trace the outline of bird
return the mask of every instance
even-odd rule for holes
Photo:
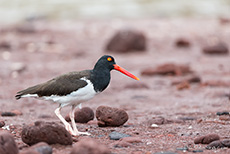
[[[140,79],[123,68],[116,64],[115,60],[112,56],[108,55],[103,55],[96,63],[92,70],[87,70],[71,72],[63,74],[45,82],[28,88],[20,91],[15,96],[17,100],[23,98],[30,97],[48,101],[54,102],[59,104],[58,108],[54,111],[56,115],[64,125],[66,130],[73,136],[86,135],[92,135],[87,132],[82,132],[78,131],[74,118],[74,112],[77,107],[81,108],[81,103],[82,103],[91,99],[96,95],[100,93],[106,89],[110,82],[111,77],[110,72],[112,70],[116,70],[136,80]],[[71,106],[71,110],[69,114],[72,126],[66,121],[61,114],[61,109],[66,106]]]

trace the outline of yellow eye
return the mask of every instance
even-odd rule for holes
[[[112,58],[110,57],[107,58],[108,61],[112,61]]]

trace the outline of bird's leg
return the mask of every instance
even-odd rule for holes
[[[79,132],[76,126],[75,119],[74,120],[75,112],[74,112],[76,107],[77,106],[73,105],[71,111],[69,115],[70,117],[73,129],[75,135],[92,135],[90,133],[86,132]],[[78,104],[77,108],[79,106]]]
[[[74,132],[70,124],[64,119],[60,113],[62,106],[61,108],[61,104],[55,111],[55,113],[57,116],[65,126],[65,128],[69,133],[73,135],[74,133]]]

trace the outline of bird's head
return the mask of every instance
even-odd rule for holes
[[[114,69],[121,72],[122,73],[136,80],[139,80],[139,78],[135,76],[123,68],[116,64],[115,60],[112,56],[108,55],[105,55],[101,57],[96,64],[94,68],[100,68],[98,67],[104,68],[102,67],[109,69],[110,71]]]

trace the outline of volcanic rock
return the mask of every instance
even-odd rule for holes
[[[197,144],[208,144],[212,142],[220,139],[219,135],[215,134],[208,134],[208,135],[197,137],[199,138],[195,138],[194,143]]]
[[[18,154],[19,152],[18,148],[14,140],[14,137],[10,134],[8,132],[2,131],[0,133],[0,154]]]
[[[125,137],[130,137],[130,135],[121,133],[114,131],[110,133],[109,136],[110,140],[118,140]]]
[[[223,112],[218,112],[215,114],[219,116],[224,115],[229,115],[230,113],[227,111],[221,111]]]
[[[96,117],[98,121],[98,126],[102,127],[109,126],[120,126],[124,124],[128,119],[128,115],[125,110],[117,108],[114,108],[106,106],[99,106],[96,111]]]
[[[203,53],[208,54],[228,54],[229,52],[228,46],[225,44],[221,42],[219,43],[218,43],[214,45],[207,46],[202,49],[203,51]]]
[[[89,121],[94,119],[94,113],[92,109],[88,107],[84,107],[81,109],[76,109],[75,114],[75,122],[80,123],[87,123]],[[68,114],[65,118],[66,120],[66,121],[70,122],[70,118]]]
[[[143,70],[142,70],[141,74],[144,75],[148,76],[155,75],[178,75],[176,76],[185,75],[191,73],[192,73],[192,72],[189,66],[184,65],[180,65],[171,63],[167,63],[165,64],[157,66],[159,67],[153,68],[147,68]]]
[[[222,148],[226,147],[230,148],[230,140],[228,139],[224,139],[226,140],[219,140],[211,142],[206,148],[207,149],[211,149],[216,148],[214,149],[218,148]]]
[[[4,126],[5,126],[5,122],[4,121],[0,121],[0,128]]]
[[[42,154],[52,154],[52,147],[50,147],[47,143],[43,142],[40,142],[30,147],[24,151],[23,150],[23,154],[29,154],[31,153],[34,154],[32,153],[37,154],[35,153]]]
[[[142,51],[146,50],[146,40],[145,35],[141,32],[133,30],[120,30],[122,31],[118,31],[110,40],[106,46],[106,50],[116,52],[121,52],[126,53],[124,52],[138,51]]]
[[[70,145],[73,143],[72,138],[70,134],[64,127],[53,122],[46,122],[39,121],[35,122],[34,126],[24,126],[22,130],[21,137],[23,142],[29,145],[32,145],[41,142],[45,142],[49,144],[55,144]]]
[[[106,146],[99,143],[95,140],[91,138],[87,137],[84,138],[75,144],[74,145],[70,154],[109,154],[111,153],[109,149]]]
[[[176,46],[179,47],[189,47],[191,44],[189,40],[185,38],[178,38],[175,43]]]
[[[2,111],[1,116],[16,116],[16,114],[12,112],[3,112]]]
[[[1,49],[6,50],[10,50],[11,49],[11,45],[10,42],[5,41],[1,41],[3,42],[0,42],[0,51]]]

